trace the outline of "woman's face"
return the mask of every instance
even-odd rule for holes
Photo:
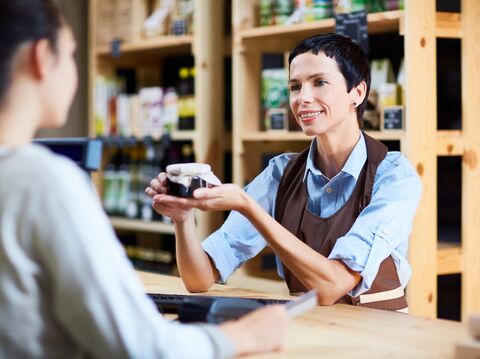
[[[363,101],[356,86],[349,92],[347,92],[346,82],[335,60],[321,52],[316,55],[310,52],[297,55],[290,64],[290,77],[289,81],[290,97],[290,106],[298,124],[306,135],[313,136],[345,130],[351,131],[353,125],[358,128],[354,103],[359,104]]]
[[[42,120],[41,127],[45,128],[58,127],[62,126],[66,121],[69,109],[73,100],[77,88],[78,78],[76,64],[73,56],[76,46],[72,31],[69,27],[65,26],[59,31],[58,40],[58,50],[56,54],[53,54],[53,60],[46,76],[45,77],[42,91],[45,108],[45,114]]]

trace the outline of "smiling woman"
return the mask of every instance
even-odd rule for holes
[[[303,132],[314,137],[311,145],[299,154],[283,154],[272,159],[267,167],[244,190],[230,184],[195,190],[193,200],[166,195],[165,173],[159,174],[145,191],[153,198],[154,207],[158,212],[172,217],[176,227],[177,261],[180,273],[187,288],[192,291],[205,291],[217,280],[224,281],[244,262],[257,254],[268,244],[276,254],[279,275],[283,277],[292,293],[304,292],[311,289],[317,289],[319,303],[327,305],[338,302],[397,311],[409,311],[403,290],[412,274],[406,256],[413,219],[421,194],[421,185],[417,174],[405,157],[400,152],[388,152],[384,145],[361,132],[359,128],[370,86],[370,73],[368,59],[359,46],[346,37],[335,34],[323,34],[303,40],[292,51],[289,58],[290,70],[290,106]],[[199,244],[194,229],[193,207],[205,210],[233,210],[222,227]]]
[[[310,52],[297,55],[290,63],[290,106],[297,121],[305,134],[311,136],[316,136],[328,133],[332,139],[335,133],[344,141],[345,129],[349,129],[348,133],[352,139],[359,137],[359,127],[352,123],[357,121],[357,108],[365,99],[367,88],[365,79],[348,90],[346,81],[339,68],[335,59],[328,57],[325,53],[315,54]],[[323,72],[315,72],[320,68]]]

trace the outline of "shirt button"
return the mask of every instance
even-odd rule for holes
[[[330,193],[334,190],[330,187],[328,187],[326,190],[327,193]]]

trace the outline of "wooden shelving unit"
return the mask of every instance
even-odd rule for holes
[[[224,1],[215,2],[198,0],[194,0],[195,31],[194,35],[168,36],[147,39],[135,37],[133,42],[120,44],[119,51],[113,56],[111,46],[96,46],[97,12],[99,0],[89,0],[89,41],[91,50],[89,56],[89,86],[90,90],[89,113],[89,136],[95,136],[94,115],[93,103],[96,74],[113,74],[116,67],[127,66],[134,67],[145,63],[154,64],[160,68],[160,58],[172,55],[189,55],[194,56],[195,70],[196,127],[195,131],[175,131],[171,133],[172,141],[191,141],[195,153],[196,161],[212,164],[213,171],[221,176],[224,172],[223,165],[223,155],[225,142],[223,110],[224,60],[225,49],[224,22]],[[136,231],[162,233],[173,233],[173,227],[159,223],[148,223],[141,221],[112,218],[112,222],[115,228]],[[200,212],[195,214],[197,219],[197,230],[200,238],[204,238],[216,228],[222,221],[222,213],[206,213]],[[96,182],[101,192],[100,181],[97,176]],[[136,8],[131,11],[141,11]]]
[[[121,217],[110,217],[110,219],[114,228],[120,230],[136,231],[153,233],[164,234],[174,234],[174,226],[171,224],[167,224],[160,222],[155,221],[145,222],[145,221],[129,219]]]
[[[405,10],[368,14],[368,27],[371,34],[392,32],[404,35],[406,76],[406,130],[401,132],[367,132],[378,140],[398,140],[402,149],[419,173],[423,184],[423,194],[410,240],[409,259],[414,271],[407,290],[411,312],[416,315],[436,318],[437,304],[437,275],[457,273],[462,273],[462,318],[466,319],[471,312],[480,309],[480,242],[477,237],[480,232],[480,187],[478,183],[480,168],[478,161],[480,154],[480,114],[476,108],[480,100],[478,81],[480,74],[480,47],[477,42],[480,35],[480,3],[474,0],[461,0],[462,14],[440,13],[435,12],[435,0],[416,1],[405,0]],[[233,174],[235,183],[242,185],[252,179],[260,170],[259,151],[281,152],[304,148],[310,139],[299,132],[263,132],[260,127],[260,82],[262,53],[272,52],[283,53],[290,51],[297,42],[309,36],[334,30],[334,19],[328,19],[312,23],[287,26],[256,27],[255,23],[258,0],[232,0],[233,47]],[[462,101],[462,130],[437,130],[436,77],[436,38],[462,39],[462,97],[469,101]],[[437,156],[462,156],[462,245],[438,243],[437,224]]]
[[[477,256],[480,248],[478,240],[480,191],[474,177],[478,178],[478,165],[472,163],[472,159],[480,151],[479,130],[479,114],[474,108],[480,97],[478,85],[473,79],[479,75],[480,65],[477,60],[480,52],[476,39],[479,34],[478,26],[480,3],[468,0],[461,1],[462,13],[443,18],[444,32],[432,26],[436,18],[435,9],[435,1],[431,0],[421,4],[414,1],[408,1],[405,16],[405,63],[407,70],[407,83],[416,83],[407,92],[407,133],[405,151],[421,176],[424,187],[424,191],[411,240],[410,259],[415,272],[409,285],[410,299],[414,306],[414,313],[431,317],[436,316],[437,288],[437,274],[462,273],[462,319],[464,320],[475,310],[480,309],[480,269]],[[436,87],[436,41],[438,37],[462,38],[462,98],[467,100],[462,101],[462,131],[438,131],[436,123],[437,118]],[[437,158],[441,156],[462,155],[462,226],[461,247],[436,243],[438,238],[436,217],[437,205]],[[437,260],[431,255],[436,249],[438,254]]]

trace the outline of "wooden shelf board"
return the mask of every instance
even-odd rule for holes
[[[252,142],[257,141],[311,141],[312,137],[308,137],[301,132],[265,131],[259,131],[257,132],[252,132],[246,133],[240,137],[242,141],[248,141]],[[366,131],[367,134],[376,139],[381,140],[403,140],[406,134],[402,131]]]
[[[243,40],[248,40],[261,39],[267,37],[283,37],[287,36],[302,37],[302,38],[314,33],[334,31],[335,23],[334,17],[318,21],[291,25],[257,27],[245,29],[239,31],[240,38]],[[392,11],[374,13],[367,14],[368,25],[370,33],[374,33],[394,31],[398,30],[399,26],[399,20],[403,15],[403,10],[398,10]]]
[[[462,252],[460,243],[442,242],[438,242],[437,251],[437,275],[442,275],[455,274],[462,273],[463,268],[462,263]]]
[[[164,224],[166,223],[151,221],[153,222],[148,222],[140,220],[130,219],[119,217],[110,217],[111,223],[115,229],[136,231],[156,233],[170,234],[174,234],[174,226],[171,224]]]
[[[323,32],[330,32],[335,30],[335,22],[334,17],[313,22],[290,25],[280,25],[274,26],[256,27],[239,30],[239,38],[245,42],[272,40],[276,40],[283,41],[290,45],[293,38],[296,41]],[[368,30],[370,34],[394,32],[404,33],[403,26],[403,18],[404,14],[403,10],[397,10],[375,13],[371,13],[367,15],[368,25]],[[461,18],[459,13],[437,12],[436,19],[436,36],[442,38],[461,38]]]
[[[462,37],[461,22],[461,17],[460,13],[441,12],[437,12],[436,25],[436,36],[439,38],[456,38],[458,39]]]
[[[194,141],[197,137],[197,132],[193,130],[188,130],[182,131],[176,130],[171,132],[171,139],[175,141]]]
[[[436,140],[437,142],[436,146],[437,156],[461,156],[463,153],[463,147],[462,130],[437,130]]]
[[[184,49],[187,51],[192,48],[193,39],[193,35],[182,35],[180,36],[165,36],[156,38],[139,40],[138,42],[121,44],[120,49],[120,54],[131,54],[154,50]],[[102,56],[107,56],[111,55],[111,46],[107,45],[103,45],[101,46],[97,46],[95,50],[97,55]]]
[[[395,140],[399,141],[403,140],[405,136],[405,132],[400,130],[396,131],[397,130],[394,130],[390,131],[365,131],[368,135],[378,140],[380,140],[395,141]]]

